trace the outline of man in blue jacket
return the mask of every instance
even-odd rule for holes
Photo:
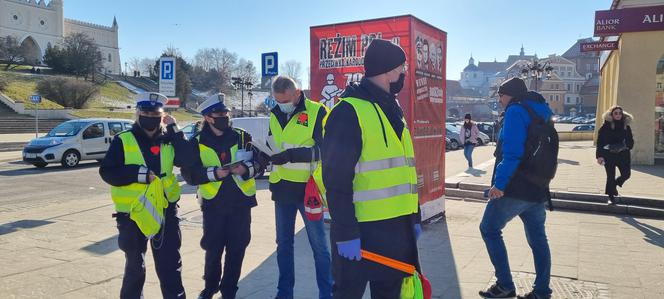
[[[529,124],[533,121],[524,105],[529,107],[542,119],[550,119],[552,113],[545,100],[539,93],[528,91],[524,81],[518,78],[512,78],[500,85],[498,92],[500,103],[505,109],[504,124],[499,136],[491,188],[488,192],[489,201],[486,207],[480,227],[482,237],[485,242],[490,259],[494,267],[497,282],[487,290],[479,292],[481,297],[488,298],[513,298],[516,294],[516,289],[511,276],[506,247],[502,237],[502,230],[510,220],[517,216],[521,218],[524,224],[527,239],[533,253],[537,277],[534,283],[533,291],[517,298],[538,299],[547,299],[551,297],[550,281],[551,259],[550,251],[545,231],[545,222],[546,216],[545,203],[548,199],[549,190],[526,180],[519,166],[523,159]]]

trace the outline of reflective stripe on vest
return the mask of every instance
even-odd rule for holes
[[[197,136],[199,143],[199,148],[201,160],[204,167],[222,167],[221,162],[216,151],[211,148],[200,143],[200,136]],[[199,185],[198,188],[199,195],[206,200],[214,199],[219,191],[223,182],[224,181],[216,181]],[[256,194],[256,183],[254,178],[245,181],[240,176],[232,175],[233,179],[244,195],[248,196],[252,196]],[[232,162],[236,162],[237,158],[236,156],[238,149],[238,144],[235,144],[231,149]],[[242,136],[243,132],[236,129],[238,133]]]
[[[378,105],[365,100],[354,98],[343,98],[342,100],[352,105],[357,116],[359,125],[362,132],[362,151],[355,167],[355,176],[353,180],[353,201],[355,208],[355,215],[359,222],[364,222],[390,219],[418,212],[417,179],[413,146],[409,130],[405,125],[401,136],[397,136],[388,119]]]
[[[166,198],[170,202],[176,202],[180,196],[180,187],[175,176],[172,171],[173,170],[174,150],[173,146],[168,144],[162,144],[160,148],[160,159],[162,175],[161,180]],[[138,183],[133,183],[125,186],[111,186],[111,193],[112,199],[115,205],[116,211],[121,212],[129,213],[133,202],[138,200],[146,191],[148,184]],[[117,135],[122,140],[124,155],[124,161],[125,165],[136,165],[146,167],[146,164],[143,155],[134,135],[130,130]]]
[[[274,152],[281,152],[287,149],[306,147],[310,148],[314,146],[315,142],[313,138],[313,133],[320,108],[326,106],[305,98],[305,110],[294,115],[283,129],[273,112],[270,116],[270,130],[272,134],[269,143],[275,146]],[[312,171],[319,167],[319,162],[312,166],[311,163],[288,163],[281,165],[275,165],[270,175],[269,179],[270,183],[276,183],[283,179],[288,181],[300,183],[306,183],[311,175]]]
[[[158,177],[153,182],[149,184],[145,193],[137,200],[133,202],[129,213],[131,218],[136,224],[142,233],[149,239],[155,236],[160,230],[165,220],[164,216],[164,212],[168,205],[168,202],[164,195],[163,182]]]

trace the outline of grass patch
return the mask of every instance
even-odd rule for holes
[[[110,111],[106,110],[84,109],[77,109],[71,114],[80,118],[110,118],[129,119],[133,119],[135,113],[127,111]]]
[[[34,109],[35,105],[29,102],[29,96],[36,93],[36,86],[38,81],[42,80],[43,76],[33,76],[15,72],[6,72],[1,70],[3,66],[0,66],[0,76],[7,79],[9,83],[7,89],[4,93],[10,98],[16,101],[23,101],[25,105],[26,109]],[[99,94],[88,103],[88,108],[125,107],[134,103],[133,93],[115,82],[108,81],[98,86],[100,90]],[[42,96],[43,101],[40,105],[40,109],[62,109],[62,106]]]

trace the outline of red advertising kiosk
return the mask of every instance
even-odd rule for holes
[[[365,50],[373,39],[385,39],[401,46],[407,55],[408,72],[403,90],[398,94],[398,101],[404,112],[406,121],[413,135],[418,179],[418,189],[423,219],[427,219],[444,213],[445,175],[445,140],[446,53],[447,43],[446,32],[434,27],[411,15],[384,18],[310,27],[311,58],[310,67],[310,80],[311,98],[319,101],[331,108],[350,82],[362,80],[364,70],[363,63]]]

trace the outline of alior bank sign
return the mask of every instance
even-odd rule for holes
[[[612,10],[596,11],[595,16],[594,36],[614,36],[626,32],[655,31],[664,30],[664,5],[658,6],[628,8]]]

